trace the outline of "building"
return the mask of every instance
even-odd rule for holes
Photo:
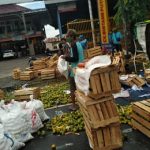
[[[62,33],[65,33],[67,28],[67,23],[74,20],[79,19],[88,19],[90,18],[89,13],[88,4],[88,0],[44,0],[50,16],[52,23],[52,25],[56,28],[58,28],[60,24],[62,31]],[[117,0],[108,0],[109,14],[109,16],[113,16],[115,12],[114,9],[115,3],[116,5]],[[93,16],[96,20],[98,17],[98,11],[97,4],[97,0],[91,0],[93,13]]]
[[[20,55],[20,52],[22,56],[29,54],[32,55],[40,53],[42,53],[43,46],[41,42],[44,38],[43,29],[45,24],[50,23],[47,19],[48,15],[46,11],[46,9],[35,10],[31,10],[15,4],[9,4],[5,5],[0,5],[0,53],[2,57],[3,50],[4,51],[8,49],[11,49],[15,51]]]

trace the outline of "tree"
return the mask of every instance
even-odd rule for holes
[[[115,8],[117,11],[114,17],[114,19],[116,23],[116,24],[120,24],[124,23],[124,19],[126,23],[131,23],[135,22],[134,23],[146,20],[147,18],[148,20],[148,16],[150,12],[149,13],[150,7],[150,0],[141,0],[143,1],[139,0],[118,0],[117,4],[116,4]]]
[[[131,43],[131,38],[133,35],[133,30],[135,23],[144,21],[149,18],[148,17],[150,8],[150,0],[118,0],[114,8],[116,11],[116,13],[114,17],[114,22],[115,20],[116,25],[123,25],[124,29],[124,32],[126,44],[125,44],[127,49],[130,49],[129,46]]]

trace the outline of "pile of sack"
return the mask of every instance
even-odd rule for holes
[[[37,100],[33,99],[33,96],[30,97],[31,100],[28,102],[18,102],[13,100],[8,104],[6,105],[2,99],[0,102],[0,150],[16,150],[24,146],[25,145],[24,143],[32,139],[33,139],[33,136],[31,134],[36,132],[41,128],[43,127],[42,121],[48,120],[49,118],[46,114],[44,110],[43,103],[39,100]]]

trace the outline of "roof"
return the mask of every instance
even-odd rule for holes
[[[0,0],[0,5],[13,4],[22,3],[34,1],[35,0]]]
[[[55,4],[67,2],[77,1],[75,0],[44,0],[45,4]]]
[[[9,4],[7,5],[0,5],[0,15],[8,14],[13,13],[22,12],[30,10],[29,9],[13,4]]]

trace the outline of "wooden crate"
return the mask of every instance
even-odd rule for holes
[[[52,61],[54,60],[51,60],[47,61],[46,65],[47,63],[47,68],[52,69],[52,68],[56,68],[57,66],[58,60]]]
[[[128,76],[130,77],[126,80],[120,80],[121,83],[128,86],[132,87],[134,85],[138,86],[136,87],[140,87],[144,85],[145,85],[146,81],[145,80],[141,78],[136,75],[134,76]]]
[[[28,81],[34,79],[34,72],[32,71],[24,71],[20,73],[20,80]]]
[[[132,116],[131,114],[132,122],[132,126],[136,129],[140,131],[147,136],[150,137],[150,99],[146,100],[144,100],[139,102],[135,102],[132,107],[133,111]]]
[[[117,112],[116,106],[114,102],[114,100],[112,96],[103,98],[96,101],[91,98],[90,98],[86,96],[82,93],[78,91],[76,93],[76,97],[78,102],[84,118],[84,120],[87,120],[92,128],[97,129],[95,128],[104,127],[110,125],[110,124],[119,122],[119,116]]]
[[[57,76],[56,75],[55,69],[45,69],[41,70],[41,78],[42,80],[53,79]]]
[[[33,61],[33,68],[34,70],[38,70],[46,68],[46,64],[44,60],[35,60],[37,61]]]
[[[30,100],[30,95],[34,95],[32,96],[36,99],[40,97],[40,88],[36,87],[32,87],[34,88],[28,88],[17,90],[14,91],[15,99],[20,101],[25,100]]]
[[[87,41],[92,41],[92,33],[91,24],[91,20],[79,19],[81,20],[77,19],[79,20],[70,21],[72,22],[67,23],[67,29],[75,29],[78,36],[80,35],[84,35],[85,38],[89,40]],[[100,38],[96,38],[100,36],[99,31],[99,24],[98,26],[99,19],[95,19],[93,20],[94,26],[95,38],[97,43],[101,42],[100,41]]]
[[[3,99],[4,97],[4,91],[0,89],[0,99]]]
[[[145,78],[149,83],[150,81],[150,69],[145,69],[144,72]]]
[[[84,51],[84,53],[85,59],[89,59],[94,57],[97,56],[102,55],[102,52],[101,47],[97,46],[98,47],[91,48]]]
[[[120,125],[119,123],[113,124],[111,126],[103,127],[105,128],[92,129],[88,123],[87,121],[83,122],[85,123],[85,128],[87,136],[89,140],[90,145],[93,150],[110,150],[117,149],[121,148],[123,144],[122,141],[122,136],[121,132]]]
[[[33,71],[35,79],[36,78],[38,78],[41,74],[41,70],[35,70],[31,67],[24,69],[27,71]]]
[[[21,71],[20,68],[15,68],[17,69],[13,69],[13,71],[12,75],[13,79],[18,80],[20,79],[20,75]]]
[[[119,76],[117,70],[117,68],[115,66],[111,65],[110,66],[101,68],[98,68],[92,71],[90,78],[90,89],[89,96],[95,99],[98,99],[102,97],[109,96],[113,93],[115,93],[120,92],[121,88],[121,86],[119,80]]]
[[[125,63],[123,57],[119,55],[117,55],[113,57],[112,64],[117,66],[118,68],[118,72],[121,73],[125,73]]]

